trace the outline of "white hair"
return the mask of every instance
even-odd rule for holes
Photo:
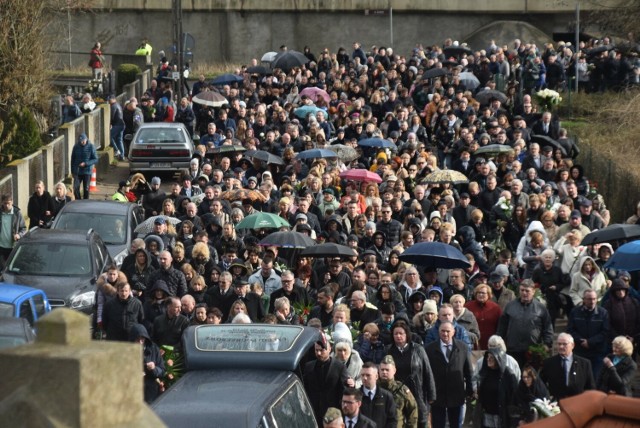
[[[247,314],[242,313],[238,313],[233,319],[231,323],[234,324],[251,324],[252,322],[250,318]]]

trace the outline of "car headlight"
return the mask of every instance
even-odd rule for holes
[[[125,249],[116,255],[113,260],[114,260],[114,262],[118,268],[122,265],[124,258],[128,255],[128,251],[125,247]]]
[[[87,292],[78,295],[72,298],[70,302],[70,308],[76,309],[93,306],[95,302],[95,291]]]

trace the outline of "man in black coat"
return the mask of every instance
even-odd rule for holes
[[[256,294],[249,291],[249,281],[245,278],[239,278],[234,281],[233,285],[237,300],[241,300],[245,303],[249,317],[250,317],[252,322],[256,323],[262,321],[265,315],[260,297]]]
[[[360,413],[375,422],[377,427],[382,428],[396,428],[397,424],[397,418],[396,405],[392,393],[384,389],[377,386],[378,374],[378,370],[376,366],[373,362],[365,362],[361,370],[361,377],[363,386],[360,389],[363,395]]]
[[[316,360],[306,363],[304,368],[303,383],[313,409],[318,424],[322,426],[322,418],[329,407],[341,408],[341,400],[344,389],[348,379],[346,367],[343,363],[335,358],[331,357],[331,345],[323,334],[321,339],[315,343],[314,348]]]
[[[281,297],[287,297],[291,305],[300,304],[306,306],[310,304],[311,300],[305,288],[300,286],[295,285],[295,278],[293,272],[289,271],[284,271],[281,276],[281,281],[282,287],[271,293],[270,298],[269,313],[274,313],[274,305],[276,300]]]
[[[378,425],[372,420],[361,412],[361,410],[363,395],[360,390],[352,388],[347,388],[342,396],[342,412],[344,416],[344,426],[348,428],[376,428]]]
[[[462,410],[466,398],[475,396],[472,381],[472,368],[471,355],[466,344],[461,341],[454,339],[455,327],[450,321],[440,322],[439,331],[439,340],[433,342],[426,346],[426,352],[433,371],[436,388],[436,400],[431,403],[432,428],[444,428],[448,419],[450,427],[457,427],[461,424]]]
[[[129,341],[129,331],[132,325],[136,323],[141,324],[144,318],[144,313],[141,301],[132,295],[130,285],[124,281],[117,284],[117,294],[105,304],[102,315],[102,321],[107,340],[120,341]]]
[[[152,273],[149,279],[149,284],[155,284],[156,281],[161,280],[165,281],[166,284],[171,296],[183,297],[188,291],[185,277],[183,273],[172,266],[173,259],[171,253],[168,251],[162,251],[158,258],[160,266],[157,270]]]
[[[181,347],[181,338],[184,331],[189,325],[189,321],[185,316],[181,314],[181,300],[176,297],[170,297],[166,302],[166,309],[165,313],[155,318],[153,325],[153,333],[152,340],[160,347],[164,345],[177,347]]]
[[[564,398],[580,394],[585,391],[596,388],[590,361],[573,353],[575,345],[573,337],[567,333],[562,333],[558,335],[557,342],[558,354],[549,358],[544,361],[540,375],[542,380],[546,384],[551,395],[556,400],[560,400]]]

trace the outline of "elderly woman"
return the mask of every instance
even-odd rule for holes
[[[332,335],[333,340],[335,344],[334,349],[335,356],[337,359],[345,364],[349,378],[353,380],[355,388],[360,388],[362,384],[360,373],[363,363],[361,358],[357,351],[353,350],[353,343],[350,329],[345,323],[339,322],[334,325],[334,329]]]
[[[467,331],[469,337],[474,345],[477,346],[479,342],[481,335],[479,328],[479,326],[474,314],[465,308],[465,298],[459,294],[454,294],[449,301],[453,308],[455,321]]]
[[[416,292],[419,291],[425,292],[424,288],[421,281],[417,269],[412,266],[406,269],[399,284],[397,288],[405,302],[408,302],[410,296]]]
[[[58,213],[66,204],[72,200],[71,196],[67,194],[68,190],[64,183],[58,182],[55,186],[53,198],[53,205],[52,216],[55,217]]]
[[[500,306],[492,300],[492,289],[488,284],[481,283],[474,288],[474,299],[466,303],[466,308],[475,316],[480,334],[479,341],[477,345],[480,350],[488,349],[488,340],[497,330],[498,322],[502,312]]]
[[[631,341],[624,336],[617,336],[612,343],[612,348],[613,352],[605,357],[603,361],[603,367],[598,377],[597,388],[604,392],[628,396],[632,395],[631,384],[638,366],[632,358],[633,350],[633,345]]]
[[[299,325],[299,320],[294,311],[291,310],[291,305],[289,299],[284,296],[283,297],[277,298],[274,303],[274,315],[276,316],[278,324],[291,325]]]

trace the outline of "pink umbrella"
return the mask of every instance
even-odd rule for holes
[[[330,97],[328,93],[324,90],[316,87],[308,87],[300,91],[299,95],[302,96],[307,95],[313,102],[317,102],[318,98],[323,98],[327,104],[330,102]]]
[[[350,180],[361,182],[368,182],[381,183],[382,181],[381,177],[377,174],[373,172],[369,171],[365,169],[350,169],[341,173],[340,176],[345,179]]]

